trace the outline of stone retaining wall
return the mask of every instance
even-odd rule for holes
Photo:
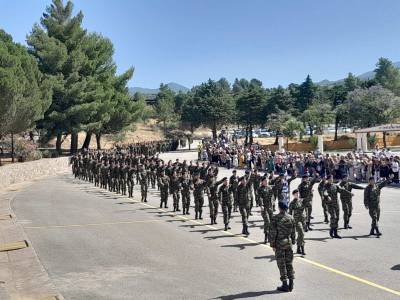
[[[52,175],[65,172],[69,170],[68,161],[69,163],[69,157],[62,157],[58,158],[48,158],[35,161],[28,162],[22,163],[18,163],[2,166],[0,168],[0,189],[7,187],[12,184],[20,183],[38,178],[40,177]]]

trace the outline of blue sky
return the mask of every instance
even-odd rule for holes
[[[372,70],[379,57],[386,57],[394,61],[400,61],[400,1],[396,0],[246,0],[74,0],[75,11],[82,10],[85,16],[84,25],[88,30],[102,33],[113,41],[115,48],[115,58],[120,72],[131,66],[135,66],[135,74],[129,86],[158,87],[160,82],[176,82],[189,87],[207,80],[225,77],[231,82],[236,78],[258,78],[268,87],[292,83],[300,83],[309,73],[315,82],[325,79],[335,80],[345,77],[349,71],[357,74]],[[13,36],[16,41],[23,43],[33,24],[39,20],[50,0],[0,0],[0,27]]]

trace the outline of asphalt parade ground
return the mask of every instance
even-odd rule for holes
[[[12,208],[54,285],[66,299],[245,299],[249,298],[306,299],[400,299],[400,189],[386,187],[382,191],[380,228],[383,234],[381,238],[368,235],[370,228],[370,218],[363,204],[363,191],[354,190],[352,224],[353,230],[339,229],[343,239],[330,239],[328,225],[324,223],[320,199],[315,187],[313,206],[313,231],[305,233],[306,256],[295,255],[295,290],[291,293],[276,292],[276,288],[280,283],[278,270],[272,249],[263,243],[262,219],[258,208],[254,207],[249,222],[250,236],[241,235],[241,219],[239,213],[234,213],[231,222],[231,230],[224,233],[221,210],[218,216],[216,225],[209,225],[207,196],[203,212],[204,220],[194,220],[193,196],[191,200],[191,216],[172,213],[172,198],[169,199],[169,209],[159,209],[159,191],[149,188],[149,203],[140,203],[140,186],[135,185],[134,200],[99,188],[68,175],[61,175],[36,182],[18,193],[12,201]],[[196,159],[196,152],[162,154],[162,159]],[[230,170],[220,169],[218,178],[232,175]],[[301,180],[297,179],[291,185],[291,189],[296,188]],[[342,211],[339,224],[343,226]]]

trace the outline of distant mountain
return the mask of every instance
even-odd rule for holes
[[[138,87],[131,87],[130,89],[129,87],[129,91],[132,95],[137,92],[138,92],[145,95],[153,95],[158,93],[159,92],[159,88],[155,89]],[[176,93],[181,92],[187,93],[190,89],[184,86],[177,83],[171,82],[166,85],[172,90],[172,91]]]
[[[335,81],[330,81],[326,79],[316,83],[317,85],[324,86],[328,86],[341,83],[345,80],[343,79],[342,79]],[[375,77],[375,73],[374,71],[370,71],[359,75],[356,77],[362,80],[367,80],[372,79]],[[396,67],[400,69],[400,62],[396,62],[394,63],[393,63]]]

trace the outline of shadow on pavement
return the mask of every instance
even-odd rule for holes
[[[192,230],[189,232],[195,232],[205,234],[209,232],[221,231],[219,230],[221,229],[205,229],[203,230]]]
[[[261,243],[245,243],[241,244],[237,244],[227,245],[223,245],[220,247],[227,248],[239,248],[239,250],[243,250],[247,248],[245,247],[252,247],[257,246]]]
[[[351,236],[342,236],[343,239],[348,239],[350,238],[356,240],[364,238],[376,237],[375,236],[371,236],[368,234],[365,235]]]
[[[391,270],[400,271],[400,264],[396,265],[391,268]]]
[[[267,291],[249,292],[244,292],[242,293],[229,295],[217,297],[212,299],[230,300],[237,299],[251,298],[260,297],[264,295],[279,294],[282,292],[275,290],[270,290],[272,291]]]
[[[253,258],[256,259],[269,259],[269,263],[270,262],[277,260],[275,259],[275,255],[270,255],[266,256],[257,256]]]

